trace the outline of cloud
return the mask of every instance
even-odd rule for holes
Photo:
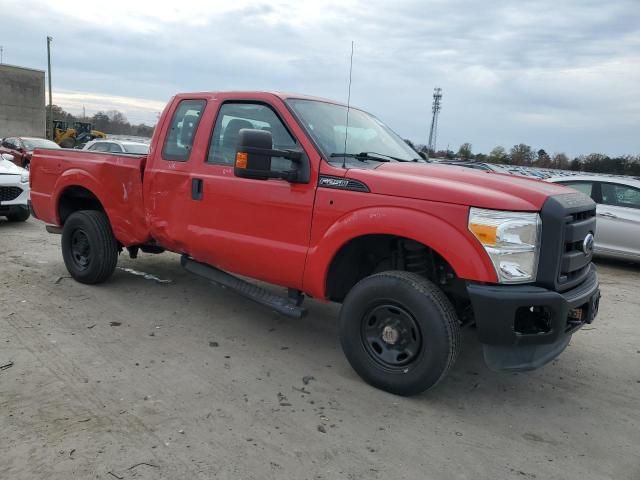
[[[523,141],[537,148],[576,154],[599,150],[614,154],[640,152],[640,141],[636,132],[640,119],[640,12],[636,0],[499,1],[446,0],[385,2],[381,0],[304,2],[290,0],[217,2],[186,0],[176,3],[117,0],[80,9],[73,1],[3,0],[3,42],[8,63],[45,68],[44,36],[53,35],[54,88],[70,110],[83,103],[90,110],[113,107],[125,111],[130,119],[153,121],[158,106],[179,91],[258,89],[293,91],[346,100],[350,40],[356,40],[351,101],[377,115],[403,136],[426,143],[430,118],[431,93],[434,86],[442,86],[444,94],[438,144],[455,148],[463,142],[472,142],[475,151],[487,151],[497,144],[509,146]]]
[[[134,124],[143,123],[153,125],[165,106],[165,102],[131,97],[99,94],[100,93],[59,90],[53,92],[53,98],[55,103],[59,105],[63,105],[65,109],[71,113],[78,114],[82,113],[84,109],[88,117],[100,111],[118,110],[125,114],[128,120]]]

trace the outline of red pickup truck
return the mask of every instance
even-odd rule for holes
[[[91,284],[106,281],[114,271],[119,253],[126,249],[133,259],[141,251],[155,253],[167,250],[181,254],[184,267],[288,316],[301,317],[303,296],[342,303],[339,332],[344,353],[359,376],[374,386],[400,395],[411,395],[432,387],[447,374],[458,354],[460,327],[474,326],[488,365],[497,370],[528,370],[549,362],[565,349],[573,333],[596,317],[600,295],[598,281],[592,261],[595,205],[589,197],[563,187],[534,180],[426,162],[379,119],[361,110],[319,98],[263,92],[212,92],[179,94],[170,101],[159,120],[148,156],[62,150],[36,151],[31,162],[31,195],[34,215],[47,224],[48,231],[62,234],[62,253],[67,269],[76,280]],[[249,277],[288,288],[288,295],[277,296],[234,275]]]

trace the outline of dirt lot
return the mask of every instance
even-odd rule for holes
[[[120,259],[119,266],[146,272],[173,282],[165,284],[119,269],[110,281],[99,287],[84,286],[69,279],[61,259],[58,237],[46,234],[41,223],[31,220],[19,226],[0,221],[0,343],[0,447],[0,479],[270,479],[387,479],[640,479],[640,268],[610,263],[600,265],[603,300],[598,322],[576,334],[568,350],[550,366],[527,374],[497,374],[486,369],[472,331],[465,333],[462,355],[450,376],[434,391],[415,398],[399,398],[371,388],[356,376],[342,355],[337,336],[337,306],[309,302],[310,315],[302,321],[287,320],[181,270],[177,255],[143,255],[138,260]]]

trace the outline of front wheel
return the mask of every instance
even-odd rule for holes
[[[84,210],[72,213],[64,224],[62,236],[62,252],[65,265],[72,277],[79,282],[87,284],[95,284],[103,282],[111,276],[116,267],[118,255],[118,244],[113,234],[107,217],[102,211]]]
[[[402,271],[387,271],[367,277],[354,286],[345,299],[340,314],[340,337],[343,350],[352,367],[369,384],[391,393],[408,396],[420,393],[434,386],[443,378],[454,363],[459,350],[459,322],[452,305],[442,291],[430,281],[416,274]]]

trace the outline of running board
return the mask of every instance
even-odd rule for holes
[[[183,254],[181,260],[181,265],[189,272],[205,278],[221,286],[231,289],[247,298],[257,303],[270,308],[281,314],[292,318],[299,319],[306,315],[307,310],[286,299],[286,298],[275,295],[256,285],[245,281],[228,273],[216,268],[194,260]]]

